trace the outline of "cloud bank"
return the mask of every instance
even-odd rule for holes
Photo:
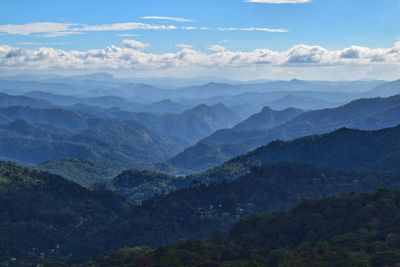
[[[372,68],[376,66],[396,66],[397,70],[400,65],[400,42],[395,43],[391,48],[373,48],[354,46],[338,50],[328,50],[320,46],[296,45],[286,51],[275,51],[268,49],[257,49],[250,51],[232,51],[220,45],[211,46],[207,51],[196,50],[189,45],[178,45],[178,51],[156,54],[143,51],[148,45],[134,40],[124,40],[121,46],[110,46],[103,49],[96,49],[83,51],[67,50],[43,47],[32,50],[2,45],[0,49],[0,69],[7,70],[35,70],[39,69],[48,70],[134,70],[142,73],[148,71],[152,73],[187,69],[194,73],[198,70],[215,70],[222,71],[235,69],[239,71],[250,70],[261,72],[266,69],[277,71],[284,69],[288,70],[333,67],[337,68],[352,67]]]

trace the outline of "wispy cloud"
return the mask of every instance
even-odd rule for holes
[[[107,24],[91,26],[85,26],[80,28],[79,30],[82,31],[118,31],[137,30],[176,30],[177,28],[176,26],[172,25],[164,25],[150,24],[134,22],[128,22],[126,23],[121,23]]]
[[[64,23],[44,22],[37,22],[39,23],[17,24],[4,24],[0,25],[0,32],[2,33],[16,35],[26,35],[42,33],[50,34],[51,33],[57,33],[66,32],[70,30],[75,24]]]
[[[280,28],[265,28],[259,27],[241,28],[234,27],[232,28],[218,28],[219,31],[257,31],[266,32],[281,33],[285,33],[290,32],[286,29]]]
[[[159,16],[144,16],[140,18],[142,19],[151,20],[163,20],[167,21],[184,22],[192,22],[193,20],[185,18],[177,17]]]
[[[69,30],[71,31],[52,32],[47,33],[43,33],[38,37],[47,37],[51,38],[63,36],[79,35],[86,34],[84,33],[79,31],[73,30]]]
[[[122,37],[137,37],[141,35],[136,34],[126,33],[122,33],[124,34],[117,34],[117,36]]]
[[[69,43],[63,42],[50,42],[52,43],[44,42],[46,43],[40,42],[20,42],[16,44],[18,44],[18,45],[35,46],[57,46],[66,45]]]
[[[38,34],[44,37],[55,37],[71,35],[78,35],[82,34],[86,32],[107,31],[117,31],[140,30],[175,30],[178,28],[173,25],[167,25],[151,24],[135,22],[119,23],[110,24],[94,25],[84,25],[68,23],[39,22],[38,22],[37,23],[19,24],[0,24],[0,34],[17,35],[27,35]]]
[[[95,25],[86,25],[67,23],[37,22],[39,23],[19,24],[0,24],[0,34],[15,35],[34,35],[42,37],[55,37],[73,35],[79,35],[91,32],[123,31],[131,31],[135,30],[146,31],[164,31],[179,30],[202,31],[206,30],[213,31],[257,31],[261,32],[284,33],[289,30],[281,28],[259,27],[222,27],[218,28],[195,26],[182,26],[178,27],[174,25],[156,24],[152,24],[137,22],[131,22]],[[127,37],[138,36],[130,33],[122,33],[118,36]]]
[[[244,2],[253,3],[257,3],[274,4],[302,4],[309,3],[313,0],[247,0]]]

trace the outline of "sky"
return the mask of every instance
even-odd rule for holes
[[[119,76],[150,77],[174,76],[179,77],[214,76],[244,80],[259,79],[286,79],[333,80],[378,79],[394,80],[400,78],[400,0],[190,0],[115,0],[111,1],[95,0],[1,0],[0,6],[0,71],[4,74],[31,73],[81,73],[107,71]]]

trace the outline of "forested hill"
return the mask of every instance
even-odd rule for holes
[[[154,250],[144,247],[132,249],[123,249],[112,252],[83,266],[131,266],[144,267],[167,266],[191,266],[195,267],[206,266],[269,266],[273,267],[288,266],[309,266],[313,267],[326,266],[397,266],[400,261],[400,237],[399,233],[400,205],[400,192],[381,189],[374,194],[346,195],[316,201],[312,200],[303,201],[300,205],[286,212],[249,217],[237,223],[227,235],[217,235],[211,240],[206,242],[194,240],[184,241]]]
[[[0,245],[0,260],[2,264],[13,257],[18,259],[17,266],[27,266],[29,261],[37,262],[41,258],[61,258],[65,260],[75,259],[89,255],[95,255],[118,246],[118,239],[106,233],[115,226],[116,221],[124,214],[128,212],[130,204],[113,194],[105,192],[93,192],[60,177],[49,173],[29,170],[10,163],[0,162],[0,234],[1,238]],[[42,252],[45,257],[39,257]]]
[[[400,126],[374,131],[365,131],[343,128],[328,134],[308,136],[290,141],[274,141],[247,154],[239,156],[231,160],[220,166],[198,175],[195,177],[203,181],[220,181],[224,179],[233,179],[241,176],[247,172],[253,166],[258,166],[262,164],[285,162],[295,162],[322,166],[340,170],[355,171],[400,172]]]
[[[207,185],[194,183],[191,187],[155,197],[138,206],[118,197],[110,191],[89,191],[60,177],[44,172],[33,171],[8,163],[0,163],[0,234],[2,238],[0,245],[0,261],[5,264],[11,258],[17,258],[18,266],[26,266],[30,263],[39,263],[44,260],[61,260],[69,263],[87,259],[115,248],[145,245],[159,245],[174,242],[180,239],[201,238],[208,238],[216,231],[227,231],[239,219],[250,214],[285,209],[297,204],[304,198],[316,198],[350,192],[368,192],[380,187],[400,188],[400,180],[398,175],[337,172],[327,169],[298,164],[265,166],[252,169],[248,175],[235,181]]]

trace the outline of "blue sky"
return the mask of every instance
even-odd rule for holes
[[[181,51],[184,43],[186,48],[197,53],[222,53],[221,49],[235,53],[266,49],[276,52],[288,52],[297,45],[317,46],[332,52],[346,49],[355,46],[371,49],[367,54],[375,58],[382,55],[376,49],[393,49],[400,40],[400,0],[297,0],[304,3],[252,3],[241,0],[158,0],[134,1],[120,0],[108,1],[60,0],[56,1],[38,0],[34,1],[10,0],[1,0],[0,5],[0,45],[7,46],[7,53],[16,48],[24,49],[25,54],[34,51],[41,47],[51,48],[68,52],[72,50],[88,51],[105,49],[113,46],[134,49],[136,54],[120,51],[127,58],[135,57],[135,66],[132,61],[127,65],[116,63],[112,70],[128,72],[133,69],[139,75],[187,75],[206,74],[203,69],[210,66],[193,67],[200,64],[195,60],[186,63],[185,68],[191,67],[193,73],[170,68],[181,63],[162,62],[157,66],[158,72],[143,71],[151,67],[143,64],[143,57],[149,58],[149,54],[164,55]],[[364,70],[360,72],[361,59],[357,61],[356,76],[383,76],[382,72],[390,70],[387,78],[394,78],[397,69],[396,58],[391,57],[387,65],[380,64],[379,70],[364,60]],[[281,77],[301,76],[299,71],[292,66],[284,74],[286,60],[277,58],[273,60],[269,60],[267,64],[259,64],[259,58],[254,65],[269,65],[267,74],[256,74],[262,78],[273,75],[272,71],[279,72]],[[219,63],[215,66],[222,77],[231,75],[233,66]],[[64,69],[47,58],[47,62],[43,62],[43,69],[59,70]],[[322,71],[324,64],[326,72],[326,58],[330,56],[324,56],[320,65],[313,59],[311,69],[319,67],[318,72]],[[258,78],[248,76],[250,59],[243,61],[243,78]],[[8,72],[22,68],[13,65],[9,62],[0,62]],[[265,73],[266,67],[252,66],[256,73]],[[336,59],[335,64],[338,73],[349,69],[349,63],[339,69]],[[278,2],[284,0],[252,0],[256,2]],[[136,42],[137,45],[121,44],[125,40]],[[240,66],[236,66],[235,73],[239,73]],[[33,63],[29,62],[23,67],[25,69]],[[79,61],[85,56],[79,55]]]

